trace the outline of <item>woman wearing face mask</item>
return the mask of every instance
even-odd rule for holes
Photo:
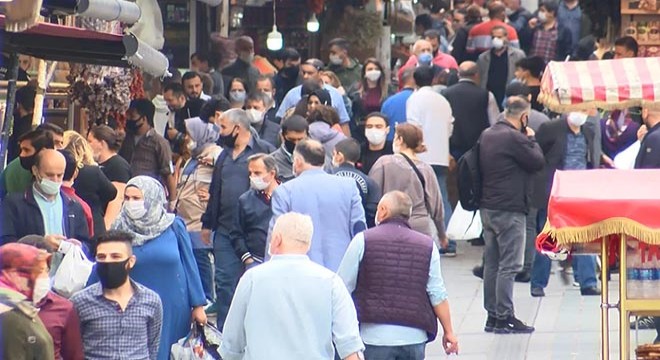
[[[219,130],[215,124],[206,123],[198,118],[186,119],[188,149],[191,155],[190,159],[183,166],[177,189],[177,199],[176,206],[177,214],[185,222],[187,230],[190,236],[193,252],[196,261],[205,295],[208,301],[214,301],[213,293],[214,285],[212,279],[212,268],[209,256],[212,250],[212,246],[205,244],[201,241],[201,232],[202,228],[201,217],[205,211],[208,203],[210,186],[215,160],[223,149],[216,144],[219,134]]]
[[[235,78],[230,82],[228,98],[230,102],[232,108],[236,108],[241,109],[244,107],[247,96],[247,84],[243,79],[239,78]]]
[[[374,58],[370,58],[366,60],[362,69],[362,77],[357,90],[351,97],[353,104],[353,118],[351,132],[359,142],[364,143],[366,139],[361,135],[365,133],[363,122],[367,114],[380,110],[382,104],[388,96],[388,88],[386,75],[382,66],[378,60]]]
[[[129,232],[134,236],[133,253],[139,259],[131,272],[131,278],[156,292],[161,298],[163,309],[163,320],[158,360],[168,360],[171,345],[187,334],[190,329],[191,319],[199,323],[206,323],[206,317],[203,307],[206,303],[202,284],[192,249],[190,237],[183,220],[166,211],[167,203],[162,185],[155,179],[145,176],[138,176],[130,180],[127,184],[121,213],[111,228]]]
[[[352,107],[352,101],[346,92],[339,79],[335,73],[331,71],[328,70],[319,72],[324,85],[329,85],[337,89],[342,96],[343,101],[349,116],[352,116],[353,112]]]
[[[38,315],[38,310],[34,304],[40,302],[47,292],[50,281],[48,275],[48,266],[49,256],[47,252],[25,244],[12,243],[0,246],[0,328],[2,332],[2,359],[54,359],[54,351],[53,340]]]
[[[414,125],[405,123],[396,126],[395,137],[393,143],[393,155],[386,155],[379,158],[374,165],[369,173],[369,177],[375,181],[384,194],[394,190],[402,191],[409,195],[413,202],[413,207],[410,222],[412,229],[430,236],[444,248],[447,244],[444,226],[442,200],[436,176],[431,166],[418,159],[417,154],[426,151],[426,147],[423,142],[423,134],[420,128]]]

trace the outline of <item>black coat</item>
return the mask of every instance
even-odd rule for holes
[[[636,158],[635,165],[635,169],[656,169],[660,168],[660,123],[652,127],[645,136],[641,144],[640,150]]]
[[[467,80],[462,80],[457,83],[443,90],[442,94],[450,104],[454,120],[453,130],[450,139],[450,148],[452,154],[457,153],[463,154],[474,146],[482,132],[490,126],[488,115],[489,92],[471,81]]]
[[[0,216],[2,219],[2,227],[0,230],[0,243],[3,244],[14,242],[27,235],[45,235],[45,227],[40,209],[34,197],[31,185],[24,193],[14,193],[10,194],[4,199],[0,208]],[[90,239],[87,221],[82,206],[76,201],[61,193],[63,201],[63,229],[67,238],[77,239],[88,246],[90,253],[94,251],[94,245]]]
[[[547,122],[542,123],[536,135],[536,139],[543,152],[545,160],[545,166],[541,173],[535,177],[535,181],[533,195],[533,206],[537,208],[546,208],[556,170],[563,170],[563,165],[566,153],[567,141],[567,135],[570,130],[566,119],[564,117]],[[593,168],[594,161],[593,154],[593,149],[595,134],[595,130],[592,123],[585,123],[580,129],[585,136],[587,147],[587,168]]]

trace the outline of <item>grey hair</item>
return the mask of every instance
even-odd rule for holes
[[[299,245],[311,246],[313,231],[313,223],[310,216],[295,212],[288,212],[278,217],[273,228],[272,235],[280,234],[284,243]]]
[[[512,96],[507,99],[505,106],[505,114],[504,114],[507,119],[519,119],[524,113],[528,113],[531,107],[530,103],[526,98],[519,96]]]
[[[233,124],[238,126],[244,129],[250,129],[250,119],[248,115],[244,110],[240,109],[231,109],[223,113],[221,117],[226,118]]]
[[[267,154],[263,153],[259,153],[252,155],[247,159],[248,163],[255,161],[261,160],[264,164],[266,169],[268,172],[273,171],[275,171],[275,175],[277,175],[277,167],[276,160],[271,156]]]
[[[388,208],[390,212],[390,217],[401,217],[407,220],[409,219],[412,213],[412,200],[409,195],[401,191],[396,190],[386,193],[379,202]]]
[[[271,107],[272,107],[274,101],[273,98],[268,97],[267,95],[259,91],[253,93],[252,92],[248,98],[247,97],[246,103],[249,102],[253,101],[262,102],[267,109]]]

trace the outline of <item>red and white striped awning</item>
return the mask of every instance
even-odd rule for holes
[[[660,57],[644,58],[609,60],[565,62],[550,62],[546,68],[542,80],[539,100],[547,106],[550,110],[558,112],[567,112],[577,110],[588,110],[594,108],[609,110],[638,106],[647,106],[660,107]]]

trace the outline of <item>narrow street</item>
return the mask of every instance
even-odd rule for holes
[[[480,360],[570,360],[574,359],[585,360],[600,359],[600,296],[581,297],[579,289],[570,285],[563,285],[557,271],[552,275],[544,298],[532,298],[529,292],[529,284],[516,283],[514,291],[514,301],[517,317],[535,327],[536,331],[530,335],[497,335],[485,333],[483,329],[486,317],[483,305],[482,281],[472,275],[471,268],[480,261],[483,247],[474,247],[467,243],[460,241],[457,258],[441,258],[443,275],[449,293],[454,327],[459,337],[460,352],[458,356],[447,357],[444,353],[439,339],[427,346],[427,360],[447,359]],[[618,359],[618,312],[613,309],[610,313],[610,359]],[[655,336],[655,330],[639,330],[639,343],[652,342]],[[618,299],[618,276],[614,275],[610,284],[610,299]],[[631,332],[631,347],[636,347],[634,332]]]

